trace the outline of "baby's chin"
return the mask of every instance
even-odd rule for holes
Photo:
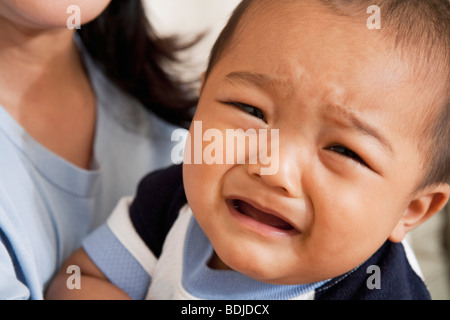
[[[266,260],[249,257],[249,255],[241,257],[235,254],[230,254],[229,258],[225,253],[221,262],[227,268],[220,268],[238,272],[254,280],[274,285],[300,285],[311,284],[332,279],[345,274],[353,270],[365,261],[341,261],[341,263],[331,262],[319,264],[304,265],[304,267],[299,267],[300,263],[277,263],[273,257]]]
[[[296,272],[292,274],[287,273],[284,267],[280,264],[270,263],[257,259],[249,258],[248,255],[243,257],[239,257],[235,254],[231,254],[230,258],[225,254],[222,260],[216,253],[219,263],[216,259],[213,269],[220,270],[231,270],[242,274],[251,279],[262,282],[275,285],[294,285],[307,284],[329,279],[329,277],[317,275],[313,277],[307,271],[295,270],[301,272]]]

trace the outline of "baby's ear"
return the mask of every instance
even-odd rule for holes
[[[450,185],[443,183],[425,189],[417,194],[409,204],[398,223],[388,238],[393,242],[401,242],[409,231],[414,229],[443,208],[449,199],[450,195]]]

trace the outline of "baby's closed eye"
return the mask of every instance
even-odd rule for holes
[[[255,117],[267,123],[267,121],[265,117],[263,112],[258,108],[244,103],[236,102],[232,101],[234,102],[227,102],[227,104],[234,106]]]
[[[336,145],[326,148],[331,151],[335,152],[353,160],[367,167],[369,167],[368,166],[364,160],[356,153],[350,149],[344,146],[340,145]]]

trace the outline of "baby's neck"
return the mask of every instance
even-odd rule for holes
[[[208,263],[208,267],[214,270],[231,270],[219,257],[215,252],[214,252],[209,262]]]

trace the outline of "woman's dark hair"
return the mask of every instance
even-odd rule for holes
[[[108,7],[99,17],[87,24],[77,31],[86,49],[94,60],[99,63],[110,80],[120,88],[140,101],[144,107],[160,117],[173,124],[184,127],[188,126],[198,100],[197,96],[192,94],[192,83],[184,82],[169,72],[171,63],[179,62],[176,55],[181,50],[188,48],[192,43],[185,45],[179,45],[174,37],[161,38],[157,36],[148,20],[141,0],[112,0]]]

